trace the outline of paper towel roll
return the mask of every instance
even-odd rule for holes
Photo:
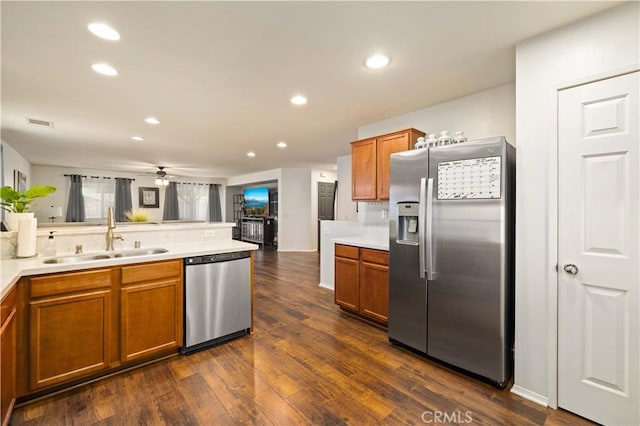
[[[19,219],[16,257],[28,257],[35,256],[36,252],[36,242],[37,222],[36,218]]]

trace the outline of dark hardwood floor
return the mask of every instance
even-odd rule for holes
[[[319,255],[315,253],[277,253],[271,250],[260,250],[256,255],[255,313],[254,334],[187,356],[179,356],[18,407],[13,414],[12,424],[80,425],[97,424],[197,424],[212,425],[247,424],[288,425],[293,424],[352,425],[450,423],[534,425],[573,425],[590,423],[565,411],[548,409],[450,370],[389,344],[385,332],[340,312],[333,302],[333,293],[317,286],[319,279]]]

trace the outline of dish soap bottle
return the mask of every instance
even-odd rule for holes
[[[56,256],[57,252],[56,242],[55,242],[53,233],[55,232],[50,230],[49,234],[46,247],[43,251],[43,256]]]

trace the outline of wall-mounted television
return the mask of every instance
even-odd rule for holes
[[[266,187],[260,187],[256,188],[244,188],[244,216],[269,216],[269,189]]]

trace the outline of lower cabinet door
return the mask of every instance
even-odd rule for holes
[[[15,401],[16,395],[16,344],[17,330],[16,309],[14,308],[2,325],[0,336],[0,400],[0,424],[4,425],[9,424],[8,419]]]
[[[121,362],[126,362],[148,357],[157,353],[179,348],[182,344],[182,289],[181,280],[177,279],[128,286],[121,288]]]
[[[388,306],[388,266],[362,262],[360,265],[360,312],[361,314],[385,325],[387,324]]]
[[[29,302],[29,390],[36,390],[68,381],[108,368],[111,339],[111,290],[103,290],[86,293],[58,296]]]
[[[339,257],[335,257],[335,288],[334,293],[335,303],[344,308],[356,311],[358,310],[358,260],[343,258]]]

